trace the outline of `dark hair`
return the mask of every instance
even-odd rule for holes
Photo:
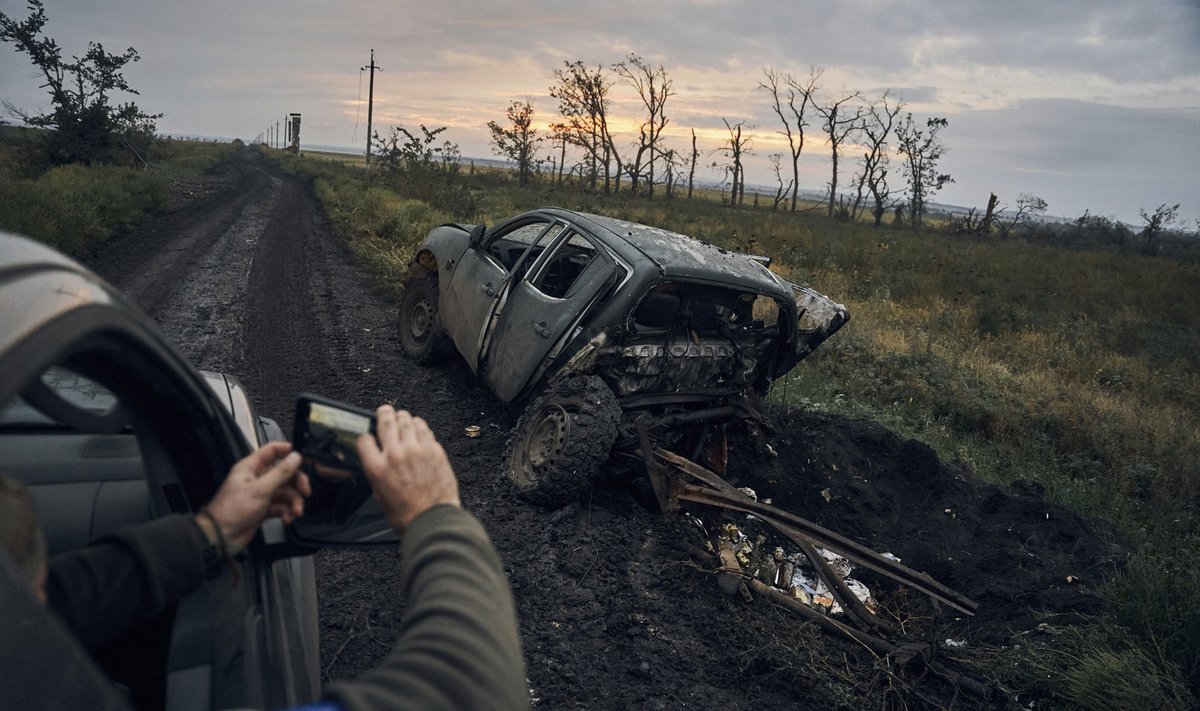
[[[0,547],[10,555],[28,582],[33,585],[46,559],[46,543],[39,524],[33,499],[28,487],[13,478],[0,474]]]

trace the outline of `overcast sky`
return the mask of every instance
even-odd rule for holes
[[[290,112],[301,112],[304,145],[365,145],[367,79],[360,69],[376,51],[375,126],[444,126],[466,156],[489,156],[486,121],[501,120],[511,100],[530,98],[543,124],[552,119],[557,104],[548,96],[552,70],[566,61],[611,64],[634,52],[665,68],[678,93],[668,101],[669,144],[689,151],[691,128],[702,136],[701,151],[717,147],[726,119],[755,127],[748,183],[772,184],[768,155],[787,150],[765,91],[757,88],[765,66],[804,77],[813,65],[824,67],[823,100],[859,90],[869,100],[890,89],[916,117],[945,116],[943,169],[956,180],[935,198],[938,202],[983,207],[991,191],[1010,207],[1022,192],[1044,197],[1052,215],[1076,217],[1086,210],[1140,225],[1139,209],[1181,202],[1181,226],[1196,230],[1200,207],[1200,0],[951,0],[818,0],[614,0],[586,3],[561,0],[381,1],[254,0],[250,2],[164,2],[160,0],[47,0],[48,31],[69,54],[81,54],[92,39],[116,52],[133,45],[143,58],[125,72],[144,110],[164,113],[160,132],[251,139]],[[47,102],[27,58],[0,47],[0,96],[26,109],[43,110]],[[830,179],[828,147],[810,142],[802,159],[801,187],[821,191]],[[628,89],[616,88],[616,110],[635,116]],[[0,11],[24,18],[24,1],[0,0]],[[844,159],[841,183],[848,183],[857,165]]]

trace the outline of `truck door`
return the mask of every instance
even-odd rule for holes
[[[544,248],[563,227],[544,217],[535,217],[515,224],[501,226],[494,234],[488,235],[478,248],[467,249],[461,257],[448,284],[441,309],[445,329],[472,370],[478,372],[481,351],[486,331],[496,309],[514,276],[519,278]]]
[[[495,318],[495,324],[486,347],[486,360],[482,368],[484,377],[502,400],[511,401],[524,389],[532,375],[557,342],[568,336],[566,332],[591,305],[610,281],[618,268],[612,257],[578,232],[568,231],[519,279],[514,280],[503,306]]]

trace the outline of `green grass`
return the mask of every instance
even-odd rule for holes
[[[116,233],[131,226],[166,204],[172,181],[195,178],[224,158],[233,147],[229,144],[211,144],[159,140],[147,158],[148,166],[85,165],[42,166],[32,154],[36,132],[9,130],[0,135],[0,229],[25,235],[75,256],[82,256],[99,248]]]
[[[920,232],[828,221],[819,210],[795,214],[723,205],[718,194],[703,190],[694,201],[605,196],[542,181],[522,190],[502,171],[479,171],[463,177],[473,194],[476,219],[490,224],[529,208],[554,205],[638,221],[696,236],[720,246],[772,256],[776,272],[846,303],[853,320],[770,392],[772,402],[871,419],[930,444],[945,458],[962,461],[984,478],[1004,485],[1020,479],[1039,481],[1049,497],[1080,513],[1109,521],[1119,539],[1138,552],[1100,590],[1108,606],[1102,618],[1078,620],[1054,643],[1001,651],[1006,660],[1028,671],[998,679],[1011,691],[1049,695],[1068,706],[1099,709],[1108,699],[1143,700],[1148,707],[1184,708],[1200,695],[1200,531],[1196,514],[1200,485],[1200,264],[1098,250],[1065,249],[1036,243],[955,237],[930,229]],[[310,175],[336,226],[383,283],[398,291],[406,260],[431,226],[448,219],[378,185],[366,185],[358,168],[291,159],[292,168]],[[995,672],[981,662],[982,676]]]

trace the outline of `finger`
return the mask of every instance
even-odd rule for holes
[[[401,441],[415,439],[415,422],[413,416],[407,411],[402,410],[397,413],[397,427]]]
[[[258,486],[267,491],[274,491],[295,476],[302,461],[301,455],[296,452],[292,452],[266,470],[257,480]]]
[[[303,497],[296,491],[290,488],[281,489],[271,500],[271,507],[282,506],[296,516],[301,515],[303,510]]]
[[[385,457],[374,437],[369,434],[364,434],[359,436],[356,442],[357,449],[364,466],[365,471],[369,474],[382,469],[385,462]]]
[[[396,412],[390,405],[382,405],[377,408],[376,413],[377,424],[376,428],[380,446],[386,449],[390,443],[394,442],[398,443],[398,436]]]
[[[282,519],[285,524],[290,524],[294,519],[294,515],[290,507],[284,504],[272,504],[268,511],[268,517],[276,517]]]
[[[269,469],[278,459],[288,454],[292,450],[291,442],[269,442],[242,459],[235,466],[241,465],[248,466],[254,476],[258,476]]]
[[[292,484],[302,497],[307,497],[312,495],[312,488],[310,479],[304,472],[297,472]]]
[[[414,432],[418,441],[422,442],[426,442],[435,440],[433,433],[427,422],[422,418],[418,417],[414,419]]]

